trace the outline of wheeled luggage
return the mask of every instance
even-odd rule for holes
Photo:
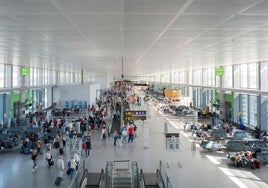
[[[55,185],[59,186],[60,185],[62,181],[62,177],[57,177],[55,181]]]
[[[54,161],[51,159],[49,163],[50,166],[53,166],[54,165]]]

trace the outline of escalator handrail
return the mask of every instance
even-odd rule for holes
[[[101,172],[98,184],[98,187],[101,188],[102,184],[103,181],[102,181],[105,177],[104,169],[102,169]]]
[[[139,179],[139,185],[138,183],[139,187],[140,188],[145,188],[144,174],[142,169],[141,168],[139,177],[138,181]]]
[[[164,185],[164,181],[159,169],[157,169],[156,172],[158,182],[158,186],[161,187],[166,187]]]

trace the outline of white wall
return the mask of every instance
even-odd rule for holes
[[[90,84],[72,85],[63,85],[55,86],[53,89],[53,102],[56,102],[58,108],[59,108],[63,107],[61,106],[63,102],[69,100],[88,101],[90,104],[95,103],[96,95],[96,90],[100,89],[100,84],[94,83],[88,83]]]

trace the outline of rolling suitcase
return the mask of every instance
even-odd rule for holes
[[[55,181],[55,185],[59,186],[60,185],[62,181],[62,177],[57,177]]]
[[[49,165],[52,166],[54,165],[54,162],[51,158]]]

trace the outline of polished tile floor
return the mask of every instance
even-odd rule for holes
[[[171,117],[156,111],[156,110],[151,104],[145,108],[149,117],[145,122],[137,121],[139,135],[135,139],[133,143],[122,144],[122,146],[113,146],[113,138],[101,139],[101,134],[99,130],[92,131],[92,151],[89,158],[85,158],[87,167],[89,172],[100,172],[102,168],[105,169],[107,161],[122,160],[128,160],[137,161],[139,168],[146,172],[155,172],[159,165],[160,159],[164,162],[174,188],[196,188],[200,187],[213,188],[238,188],[268,188],[268,169],[266,165],[262,165],[261,169],[252,170],[250,169],[238,169],[233,167],[227,159],[225,152],[203,152],[201,148],[197,146],[196,150],[192,150],[191,146],[192,140],[191,133],[183,133],[183,126],[185,121],[198,121],[197,119],[189,117],[185,118]],[[36,173],[31,173],[32,162],[29,155],[25,155],[18,153],[4,153],[0,155],[0,188],[12,188],[23,187],[32,188],[36,187],[41,188],[55,187],[54,182],[58,172],[56,167],[48,168],[42,155],[38,162],[38,168]],[[180,151],[169,151],[165,149],[164,121],[168,123],[168,132],[180,132]],[[69,178],[65,175],[64,180],[61,187],[68,187],[70,182]],[[147,125],[149,134],[145,135]]]

